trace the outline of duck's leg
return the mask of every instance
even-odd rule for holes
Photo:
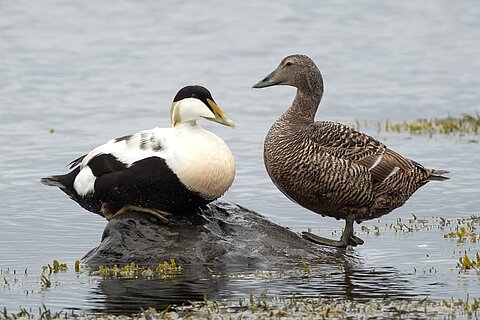
[[[124,213],[128,211],[132,211],[148,213],[151,214],[159,219],[164,223],[168,223],[169,221],[167,217],[171,215],[171,213],[164,211],[156,209],[146,208],[138,206],[130,205],[126,205],[116,212],[117,213],[105,215],[106,220],[110,220],[119,215]]]
[[[363,240],[355,236],[353,232],[353,224],[355,220],[353,215],[350,215],[345,218],[346,223],[340,240],[334,240],[322,237],[309,232],[303,232],[302,234],[304,238],[318,244],[326,245],[336,247],[344,248],[349,245],[354,246],[361,245],[365,242]]]

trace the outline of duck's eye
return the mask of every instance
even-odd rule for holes
[[[292,64],[293,63],[289,61],[288,63],[287,61],[285,65],[287,66],[291,66]]]
[[[191,96],[191,98],[198,98],[197,94],[195,93],[194,92]]]

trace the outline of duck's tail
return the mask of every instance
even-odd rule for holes
[[[70,195],[71,195],[72,192],[75,192],[73,186],[75,179],[78,174],[80,170],[78,167],[67,174],[51,176],[47,177],[41,179],[41,183],[48,186],[54,186],[58,187],[63,191]]]
[[[64,192],[71,198],[79,203],[80,198],[74,188],[74,181],[80,170],[78,167],[67,174],[51,176],[47,177],[41,178],[41,183],[48,186],[54,186],[60,188]]]
[[[449,173],[449,171],[436,169],[430,169],[428,170],[430,174],[427,179],[429,181],[440,181],[447,180],[450,178],[446,176],[445,175]]]
[[[45,177],[40,180],[42,184],[49,186],[54,186],[58,187],[62,189],[66,187],[61,178],[63,176],[48,176],[50,177]]]
[[[68,174],[51,176],[47,177],[41,178],[41,183],[48,186],[54,186],[59,188],[69,196],[73,200],[79,204],[84,208],[94,213],[98,213],[99,211],[92,199],[92,195],[88,195],[84,197],[79,196],[74,187],[74,181],[80,170],[78,166]]]

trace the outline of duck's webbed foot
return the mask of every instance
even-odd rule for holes
[[[302,232],[302,237],[317,244],[325,245],[334,247],[343,248],[344,248],[350,245],[355,247],[355,246],[364,244],[363,240],[353,235],[350,238],[343,240],[343,236],[340,240],[335,240],[322,237],[314,234],[310,232]]]
[[[302,236],[306,239],[315,243],[318,244],[336,247],[343,248],[350,246],[356,247],[355,246],[364,244],[364,241],[358,237],[354,235],[353,231],[353,227],[354,217],[349,215],[346,219],[345,227],[340,240],[334,240],[318,236],[310,232],[302,232]]]
[[[349,239],[349,244],[353,246],[362,245],[364,244],[364,240],[363,240],[360,238],[354,235],[351,235]]]
[[[114,218],[115,217],[120,215],[129,211],[133,211],[146,213],[150,214],[154,216],[164,223],[168,223],[169,221],[167,217],[171,215],[171,213],[164,211],[156,209],[140,207],[141,206],[130,205],[126,205],[116,212],[117,213],[112,214],[108,212],[103,212],[105,217],[108,221]]]

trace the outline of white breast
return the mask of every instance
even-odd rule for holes
[[[167,163],[183,184],[195,191],[200,193],[210,199],[216,199],[226,192],[233,182],[236,168],[235,161],[232,153],[223,140],[214,134],[201,128],[197,125],[186,124],[182,124],[175,127],[176,137],[176,145],[170,145],[165,158]]]

